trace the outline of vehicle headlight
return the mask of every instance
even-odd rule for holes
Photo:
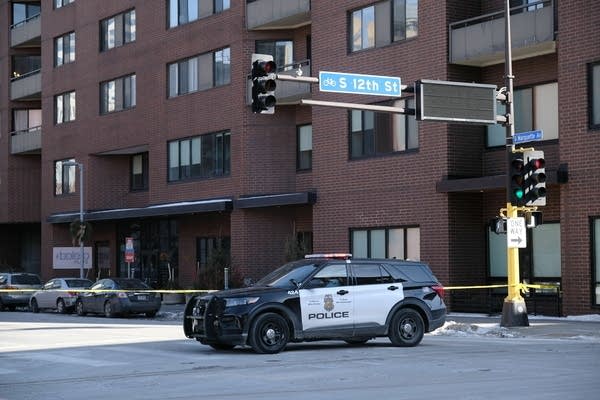
[[[229,307],[252,304],[256,303],[259,299],[259,297],[241,297],[237,298],[225,298],[225,307]]]

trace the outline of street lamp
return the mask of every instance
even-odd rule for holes
[[[84,222],[83,204],[84,194],[84,179],[83,177],[84,167],[83,163],[80,163],[75,161],[67,161],[62,163],[63,167],[68,166],[75,166],[79,168],[80,174],[80,211],[79,209],[80,230],[82,229]],[[79,240],[81,255],[80,274],[80,278],[84,278],[84,248],[83,235],[80,235]]]

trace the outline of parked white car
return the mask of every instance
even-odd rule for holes
[[[54,278],[45,283],[40,291],[34,292],[30,299],[29,307],[32,312],[36,313],[43,309],[49,309],[56,310],[60,313],[68,313],[73,312],[76,300],[79,294],[78,290],[90,288],[93,282],[87,279],[75,278]]]

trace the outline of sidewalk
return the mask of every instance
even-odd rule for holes
[[[446,324],[442,329],[475,333],[479,330],[481,335],[488,335],[512,337],[527,337],[545,339],[576,339],[596,341],[600,341],[600,315],[561,318],[557,317],[529,316],[529,326],[521,327],[500,327],[501,315],[488,316],[477,314],[449,313],[446,318]]]

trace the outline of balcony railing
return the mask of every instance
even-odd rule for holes
[[[11,79],[11,100],[37,100],[41,99],[41,70],[39,69]]]
[[[305,25],[310,24],[310,0],[247,0],[246,4],[247,30],[292,29]]]
[[[41,44],[41,14],[38,14],[11,26],[11,47],[39,47]]]
[[[483,67],[504,62],[505,40],[505,25],[504,10],[449,24],[450,47],[449,52],[449,62],[455,64]],[[512,59],[517,60],[556,52],[554,13],[554,1],[546,0],[511,8],[511,27]]]
[[[278,80],[276,83],[277,87],[275,92],[277,101],[276,106],[280,105],[290,105],[299,104],[301,99],[306,99],[311,97],[311,84],[307,83],[287,81],[282,81]],[[310,77],[311,73],[310,60],[304,60],[279,67],[277,74],[280,75],[298,75],[298,71],[301,70],[301,76]],[[247,95],[247,104],[252,104],[252,82],[248,76]]]
[[[33,154],[40,153],[41,149],[41,139],[42,129],[41,125],[36,127],[33,127],[26,130],[16,131],[11,133],[11,154],[21,154],[28,153]]]

